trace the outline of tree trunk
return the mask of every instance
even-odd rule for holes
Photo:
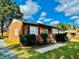
[[[4,21],[1,21],[1,36],[3,39],[3,31]]]

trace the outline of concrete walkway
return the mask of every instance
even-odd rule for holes
[[[5,42],[3,41],[5,40],[0,39],[0,59],[18,59],[18,57],[14,54],[12,50],[11,50],[7,47]]]
[[[67,44],[63,44],[59,43],[57,44],[46,47],[34,50],[37,52],[42,53],[44,53],[55,49],[66,45]]]

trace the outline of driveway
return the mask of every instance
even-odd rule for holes
[[[9,49],[6,45],[6,44],[3,39],[0,39],[0,59],[18,59],[17,55],[14,54],[12,50]]]

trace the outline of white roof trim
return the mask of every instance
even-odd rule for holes
[[[13,19],[12,24],[18,21],[19,20]]]

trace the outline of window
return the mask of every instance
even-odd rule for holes
[[[33,34],[38,35],[38,27],[32,26],[30,26],[30,34]]]
[[[59,33],[62,33],[61,29],[60,31],[59,29]]]
[[[52,29],[52,33],[56,33],[57,35],[58,31],[57,29],[56,29]]]
[[[48,29],[45,29],[45,33],[49,34],[48,33]]]
[[[63,33],[63,31],[61,30],[59,30],[59,33]]]
[[[15,27],[14,31],[14,35],[17,36],[18,34],[18,27]]]

